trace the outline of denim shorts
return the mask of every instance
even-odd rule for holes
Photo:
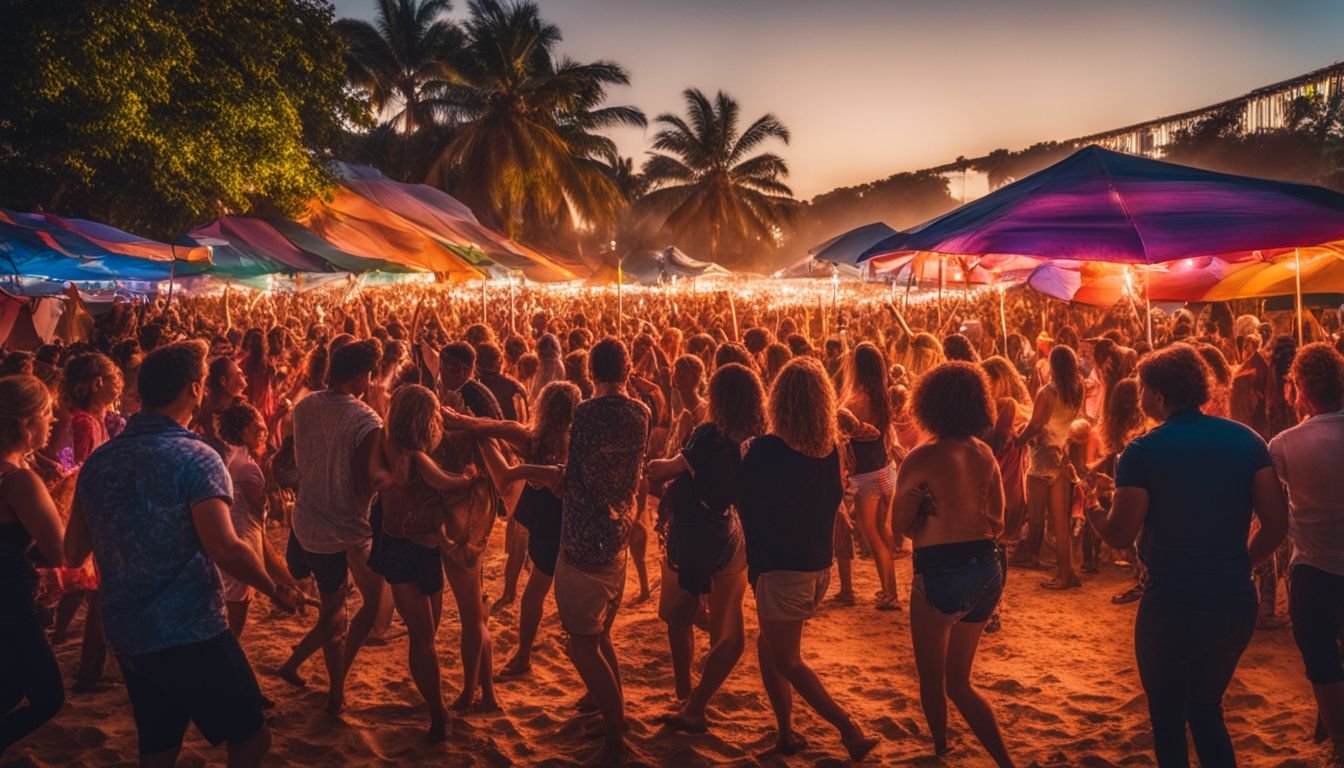
[[[972,623],[986,622],[993,615],[1004,590],[1004,574],[997,544],[989,539],[916,548],[914,555],[915,578],[911,590],[935,609],[957,621]]]

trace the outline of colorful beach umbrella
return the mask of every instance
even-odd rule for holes
[[[1006,186],[905,233],[896,234],[869,248],[863,258],[899,252],[928,252],[963,255],[1010,254],[1052,259],[1150,264],[1260,249],[1308,246],[1344,239],[1344,195],[1321,187],[1212,172],[1089,146],[1045,169]]]

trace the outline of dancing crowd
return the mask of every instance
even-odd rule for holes
[[[990,704],[971,675],[979,640],[1014,618],[1000,600],[1011,568],[1053,570],[1040,589],[1078,590],[1107,562],[1133,568],[1133,586],[1111,600],[1138,603],[1134,644],[1159,766],[1188,765],[1187,727],[1202,766],[1235,765],[1221,699],[1256,628],[1290,625],[1318,703],[1318,734],[1344,755],[1344,484],[1336,473],[1344,448],[1344,345],[1337,309],[1273,316],[1257,302],[1200,305],[1150,317],[1131,303],[1103,310],[1050,302],[1025,292],[965,294],[939,304],[875,291],[833,303],[791,302],[765,292],[511,290],[507,303],[431,285],[119,300],[102,311],[84,338],[5,354],[0,362],[0,753],[58,714],[67,693],[54,654],[81,608],[86,616],[73,695],[102,695],[110,652],[129,696],[142,765],[174,765],[190,723],[234,765],[258,765],[270,747],[265,698],[240,640],[258,592],[284,613],[311,610],[313,623],[273,675],[304,687],[307,660],[321,652],[330,714],[343,711],[346,679],[363,646],[388,636],[395,613],[406,626],[409,674],[428,708],[428,739],[449,739],[454,717],[502,707],[495,682],[530,675],[532,650],[551,594],[583,693],[580,710],[600,717],[604,742],[593,761],[619,765],[627,751],[620,640],[612,632],[632,564],[641,598],[656,594],[678,706],[664,727],[694,734],[714,727],[707,708],[748,647],[743,598],[753,590],[760,681],[775,716],[777,752],[789,756],[808,746],[791,724],[794,694],[834,726],[848,758],[861,761],[879,744],[804,660],[805,626],[823,608],[909,612],[911,644],[933,751],[946,753],[949,698],[996,765],[1014,765]],[[461,691],[447,703],[436,645],[446,583],[460,623]],[[518,642],[496,669],[491,614],[518,601]],[[503,584],[487,585],[482,568],[495,524],[504,525]],[[855,593],[853,566],[870,557],[881,589],[870,599]],[[901,589],[895,561],[912,556],[913,582]],[[697,665],[697,626],[709,639]]]

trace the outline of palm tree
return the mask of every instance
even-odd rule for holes
[[[779,227],[790,220],[796,205],[789,187],[782,183],[789,171],[782,157],[770,152],[747,156],[770,138],[789,143],[790,132],[776,116],[766,113],[739,133],[739,103],[720,91],[713,100],[694,87],[683,92],[688,108],[687,120],[670,113],[659,115],[655,121],[661,128],[654,136],[654,151],[644,164],[643,174],[651,189],[637,205],[649,214],[662,217],[662,232],[684,243],[705,246],[712,259],[720,259],[722,246],[739,249],[774,242]]]
[[[535,234],[613,224],[623,204],[619,188],[605,172],[603,160],[616,154],[614,142],[597,132],[614,126],[646,126],[644,114],[632,106],[604,106],[608,86],[629,84],[626,70],[611,62],[581,63],[554,55],[560,36],[558,28],[542,19],[536,3],[525,1],[472,0],[466,28],[469,55],[463,68],[464,83],[443,89],[438,108],[453,111],[463,121],[458,132],[443,149],[429,179],[460,196],[469,206],[514,237],[525,224]]]
[[[352,85],[365,93],[373,110],[406,135],[433,123],[432,97],[436,91],[455,79],[455,61],[464,45],[462,32],[446,15],[451,8],[449,0],[376,0],[376,23],[344,18],[334,24],[349,46],[346,58],[347,78]]]

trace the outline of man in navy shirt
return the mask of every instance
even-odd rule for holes
[[[1129,547],[1139,537],[1139,553],[1150,574],[1136,620],[1135,642],[1139,673],[1148,697],[1157,760],[1160,767],[1188,766],[1187,722],[1202,766],[1233,766],[1236,760],[1221,710],[1222,697],[1254,630],[1257,606],[1250,569],[1271,556],[1287,532],[1287,507],[1267,447],[1259,434],[1236,422],[1203,414],[1199,408],[1209,399],[1209,368],[1194,348],[1179,343],[1140,361],[1139,370],[1143,410],[1161,425],[1130,443],[1118,460],[1112,506],[1108,514],[1092,503],[1088,519],[1107,543],[1117,548]],[[1251,535],[1252,515],[1260,525]]]
[[[100,567],[105,633],[121,668],[134,713],[142,765],[172,765],[176,761],[187,724],[193,722],[212,745],[227,742],[229,765],[259,765],[272,740],[262,717],[262,697],[250,665],[226,623],[220,568],[291,611],[302,598],[291,586],[278,591],[255,552],[236,536],[230,517],[231,482],[220,455],[186,427],[201,399],[205,376],[205,345],[187,342],[162,347],[144,358],[137,381],[143,410],[131,418],[123,432],[95,451],[81,469],[64,551],[72,566],[84,562],[92,551]]]

